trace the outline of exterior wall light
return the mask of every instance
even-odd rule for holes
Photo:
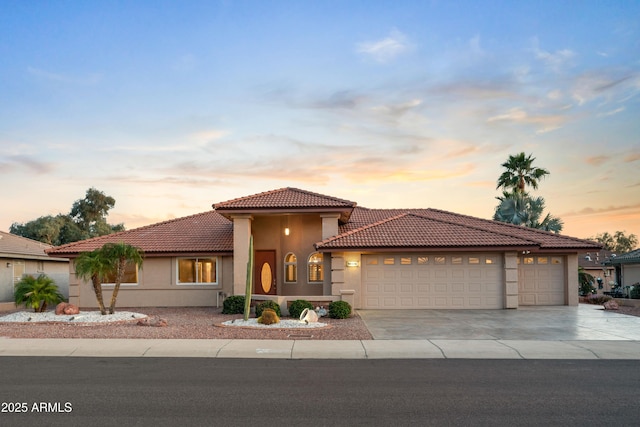
[[[347,267],[357,267],[359,266],[359,262],[357,261],[347,261],[346,264]]]
[[[7,262],[6,265],[7,268],[10,268],[12,266],[11,262]]]
[[[284,230],[284,234],[287,236],[291,235],[290,234],[290,230],[287,226]]]

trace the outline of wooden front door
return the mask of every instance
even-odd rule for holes
[[[254,293],[262,295],[277,295],[276,282],[276,254],[275,250],[255,250],[254,277]]]

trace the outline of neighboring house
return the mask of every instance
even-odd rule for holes
[[[608,262],[607,265],[615,268],[619,279],[619,284],[625,289],[636,284],[640,283],[640,249],[637,249],[630,252],[612,257]]]
[[[6,310],[15,308],[14,299],[14,285],[25,275],[32,275],[36,277],[43,273],[53,279],[63,295],[68,298],[69,286],[69,260],[65,258],[55,258],[47,255],[46,250],[53,248],[53,246],[12,234],[0,231],[0,309]]]
[[[608,263],[611,258],[616,256],[611,251],[603,250],[597,250],[579,254],[578,259],[578,265],[584,269],[589,274],[594,277],[594,287],[597,293],[609,292],[617,283],[616,272],[614,267]]]
[[[359,309],[415,309],[419,308],[484,309],[515,308],[526,305],[578,305],[578,252],[600,250],[600,246],[594,242],[434,209],[366,209],[350,201],[292,188],[284,188],[214,204],[212,211],[60,246],[48,251],[51,256],[75,258],[80,252],[93,250],[108,242],[125,242],[143,249],[146,255],[142,269],[130,272],[130,279],[121,288],[117,303],[122,307],[157,306],[212,306],[220,303],[224,296],[245,294],[250,235],[254,238],[253,300],[277,300],[285,311],[289,301],[304,299],[320,304],[342,299]],[[76,279],[72,261],[70,267],[70,302],[86,307],[97,305],[90,284]]]

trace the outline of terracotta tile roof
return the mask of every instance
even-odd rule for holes
[[[369,209],[361,207],[356,207],[353,212],[349,223],[341,225],[340,230],[341,234],[358,230],[365,226],[404,214],[412,214],[422,217],[462,226],[463,230],[457,230],[471,237],[478,234],[475,230],[481,230],[515,238],[522,241],[533,242],[541,249],[565,249],[598,250],[602,247],[599,244],[589,241],[561,235],[549,232],[469,216],[430,208],[424,209]],[[409,241],[415,238],[414,234],[419,233],[418,229],[414,230],[408,228],[404,237]],[[475,246],[487,246],[480,240],[475,242]],[[454,242],[459,237],[452,235],[448,237]],[[324,249],[324,241],[318,245]]]
[[[608,264],[640,264],[640,249],[636,249],[627,253],[619,255],[613,257],[609,260]]]
[[[346,249],[361,248],[365,249],[400,248],[502,248],[506,247],[523,248],[532,248],[536,246],[536,242],[513,236],[485,230],[469,226],[427,217],[420,214],[408,212],[386,218],[325,240],[316,245],[318,249]]]
[[[140,248],[144,251],[146,255],[175,253],[231,253],[233,249],[233,223],[214,211],[209,211],[203,213],[167,221],[121,232],[59,246],[47,251],[48,254],[56,256],[74,255],[81,252],[94,250],[109,242],[124,242]]]
[[[226,216],[232,212],[237,213],[270,212],[293,212],[297,211],[316,212],[336,212],[341,213],[341,222],[347,222],[352,211],[357,204],[354,202],[295,188],[287,187],[214,204],[213,207],[216,211]]]
[[[0,257],[13,258],[38,259],[52,259],[46,255],[45,251],[53,247],[53,246],[37,241],[12,234],[6,232],[0,231]]]

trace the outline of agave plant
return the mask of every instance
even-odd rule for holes
[[[15,285],[14,298],[16,305],[25,304],[25,306],[33,308],[35,312],[45,312],[48,304],[57,304],[65,300],[64,296],[59,292],[58,288],[55,284],[54,280],[42,273],[36,278],[31,275],[26,275]]]

